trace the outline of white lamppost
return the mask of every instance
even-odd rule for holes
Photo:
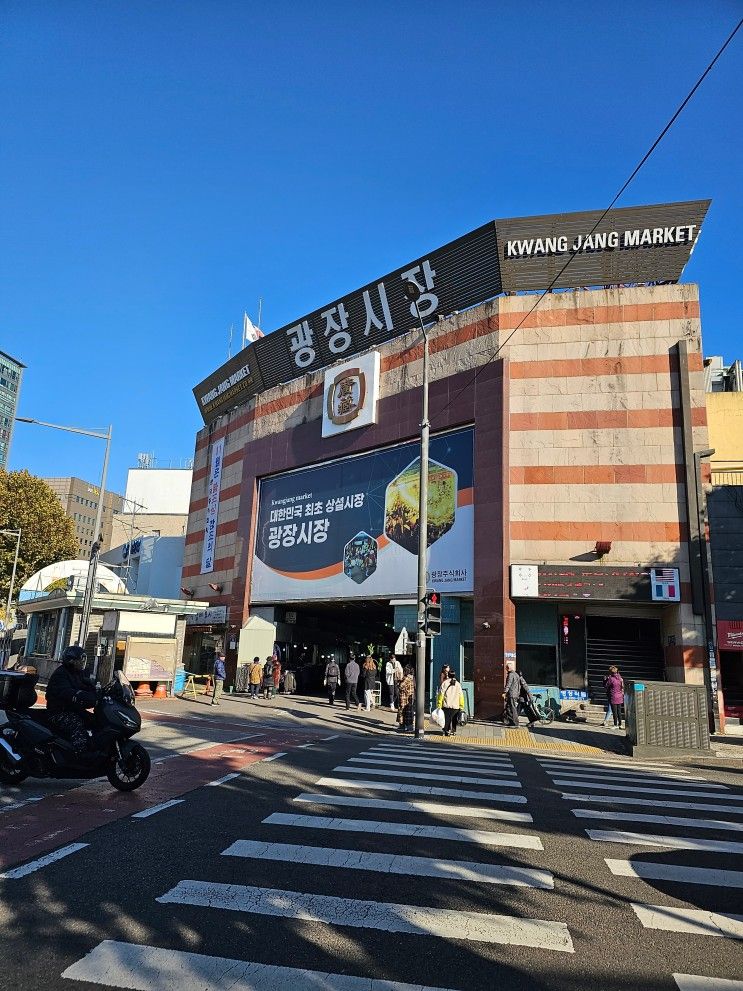
[[[105,488],[109,458],[112,429],[110,424],[106,432],[90,430],[56,424],[38,420],[34,418],[17,416],[16,420],[20,422],[35,424],[67,432],[79,434],[105,440],[106,444],[100,486],[94,534],[95,538],[90,553],[90,560],[83,603],[78,644],[84,648],[87,636],[95,588],[98,559],[102,537],[101,529]]]

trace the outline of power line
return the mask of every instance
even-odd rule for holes
[[[591,229],[589,237],[595,232],[651,156],[656,148],[673,125],[731,42],[743,24],[743,17],[737,24],[663,129]],[[431,417],[431,421],[443,415],[446,411],[464,392],[472,387],[480,373],[493,362],[501,351],[535,311],[541,302],[553,289],[576,256],[571,254],[547,288],[541,293],[532,307],[527,311],[514,329],[498,347],[490,358],[475,370],[470,383],[462,387],[454,397],[450,399],[444,407]]]

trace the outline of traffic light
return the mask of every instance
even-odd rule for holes
[[[424,621],[424,631],[426,635],[431,636],[439,635],[441,632],[441,597],[439,593],[435,591],[426,592],[424,599],[425,620]]]

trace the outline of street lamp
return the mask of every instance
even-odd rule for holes
[[[78,639],[78,644],[84,648],[87,637],[95,588],[98,559],[102,537],[101,528],[106,479],[108,467],[112,429],[110,424],[106,432],[89,430],[41,421],[34,418],[17,416],[15,419],[19,422],[35,424],[67,432],[85,435],[106,441],[94,533],[95,537],[91,550]]]
[[[21,531],[20,529],[0,529],[0,535],[16,536],[16,544],[15,555],[9,587],[5,616],[5,626],[6,632],[10,627],[10,613],[14,586],[19,554]],[[5,648],[6,644],[3,649],[2,657],[0,659],[0,667],[4,667],[7,659],[5,655]],[[10,652],[8,651],[8,657]]]
[[[701,461],[711,458],[715,453],[715,449],[707,449],[693,453],[694,461],[696,512],[696,531],[697,555],[699,562],[703,613],[705,633],[705,661],[703,669],[708,700],[710,730],[716,734],[720,729],[720,722],[714,628],[712,613],[710,589],[710,570],[709,548],[706,532],[706,504],[701,483]]]
[[[425,678],[426,656],[425,611],[425,598],[427,589],[426,568],[428,517],[428,461],[430,425],[428,417],[429,367],[429,347],[427,334],[421,316],[418,304],[422,292],[416,283],[409,281],[403,287],[404,295],[413,303],[423,337],[423,360],[422,413],[420,427],[419,523],[417,593],[416,691],[415,708],[415,735],[417,739],[424,739]]]

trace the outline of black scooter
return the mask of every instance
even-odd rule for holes
[[[141,786],[149,776],[151,765],[149,754],[143,746],[129,739],[141,729],[141,717],[134,704],[134,694],[128,679],[117,670],[110,684],[99,690],[93,714],[88,716],[91,750],[81,755],[75,754],[70,743],[48,728],[48,715],[45,709],[31,709],[36,702],[35,675],[12,671],[0,671],[0,711],[4,711],[6,721],[0,720],[0,782],[10,785],[17,785],[28,777],[78,779],[92,779],[105,776],[113,787],[121,791],[131,791]]]

